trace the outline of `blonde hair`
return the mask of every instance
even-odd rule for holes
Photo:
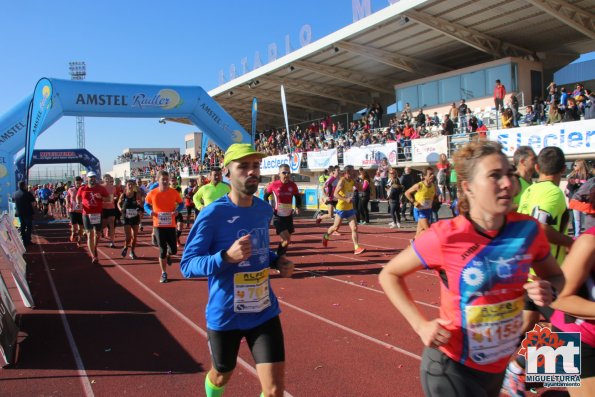
[[[454,154],[455,171],[457,176],[458,208],[459,212],[464,215],[468,214],[470,210],[470,206],[468,198],[462,188],[462,182],[466,181],[469,182],[473,180],[475,171],[480,160],[487,156],[498,154],[505,158],[501,144],[497,142],[486,140],[477,140],[465,145]]]

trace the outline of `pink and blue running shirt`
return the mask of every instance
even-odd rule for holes
[[[532,217],[516,213],[509,213],[502,229],[491,236],[477,231],[469,220],[462,216],[436,223],[414,241],[413,248],[425,267],[437,271],[441,281],[441,294],[440,317],[452,322],[444,327],[453,333],[447,345],[440,346],[440,350],[453,360],[472,368],[486,372],[497,373],[504,371],[509,359],[518,345],[521,327],[525,291],[522,286],[527,282],[530,267],[545,259],[550,254],[550,247],[542,228]]]

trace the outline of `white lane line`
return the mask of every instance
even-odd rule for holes
[[[293,309],[318,320],[326,323],[347,332],[355,335],[379,345],[399,352],[403,354],[421,361],[421,356],[396,346],[390,344],[350,328],[337,323],[301,308],[279,299],[279,302]]]
[[[173,306],[132,274],[111,258],[102,250],[98,248],[98,252],[104,256],[120,270],[158,301],[172,312],[180,319],[205,338],[207,338],[207,333],[190,319]],[[253,367],[247,362],[240,357],[238,357],[238,362],[249,372],[257,378],[258,376],[255,368]],[[283,396],[290,397],[294,397],[289,392],[285,391]]]
[[[68,341],[71,350],[77,367],[77,372],[86,397],[94,397],[94,393],[80,354],[75,341],[62,304],[47,262],[45,255],[42,250],[42,256],[41,256],[49,282],[60,316]],[[40,247],[40,241],[39,236],[36,236],[37,244]]]
[[[364,289],[383,295],[385,295],[383,291],[363,285],[350,281],[344,280],[330,276],[327,276],[321,273],[314,271],[297,267],[296,266],[296,270],[298,270],[313,274],[317,276],[341,283],[351,286]],[[422,301],[414,300],[414,302],[419,304],[425,306],[437,309],[439,309],[439,306],[427,303]]]

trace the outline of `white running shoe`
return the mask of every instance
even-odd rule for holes
[[[396,225],[396,227],[400,229],[401,227],[401,226],[400,222],[397,222]]]

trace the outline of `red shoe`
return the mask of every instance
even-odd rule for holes
[[[354,255],[359,255],[365,252],[365,248],[362,247],[358,247],[358,248],[354,250]]]
[[[329,239],[325,236],[327,235],[323,235],[322,242],[323,247],[326,248],[328,247],[328,243]]]
[[[320,225],[320,224],[322,220],[320,217],[317,217],[316,220],[316,224],[319,225]]]

